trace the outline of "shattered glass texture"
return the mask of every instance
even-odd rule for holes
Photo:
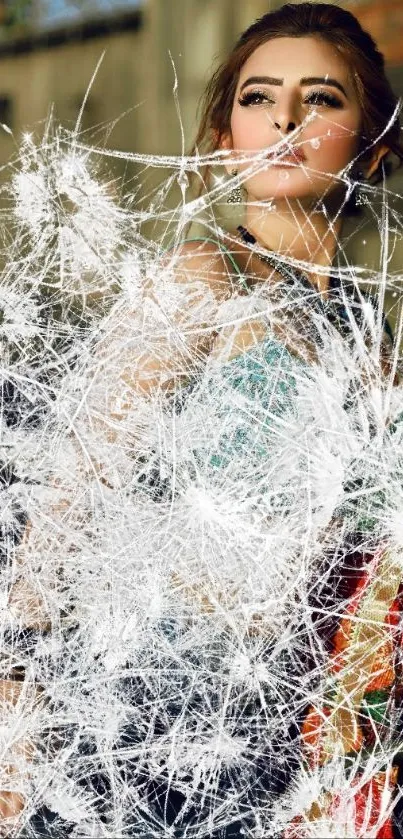
[[[376,836],[393,806],[386,787],[374,824],[369,809],[357,833],[354,791],[395,759],[403,747],[398,691],[391,694],[388,709],[389,729],[366,754],[361,747],[344,754],[336,739],[331,757],[316,766],[307,760],[300,732],[309,705],[321,706],[330,689],[329,637],[348,604],[338,581],[353,568],[354,557],[388,549],[395,574],[403,563],[403,386],[392,384],[398,367],[399,322],[386,376],[380,371],[381,319],[385,283],[399,288],[400,277],[389,277],[382,267],[369,278],[377,293],[354,311],[346,290],[348,340],[298,284],[257,285],[246,295],[234,270],[232,298],[219,303],[199,276],[178,284],[175,273],[189,221],[203,218],[206,238],[221,240],[212,211],[233,186],[218,180],[207,195],[195,199],[188,191],[188,177],[208,159],[157,158],[89,148],[75,135],[51,125],[40,143],[27,134],[7,182],[0,295],[1,322],[2,456],[0,493],[2,658],[5,667],[26,667],[26,680],[17,705],[3,704],[1,735],[3,763],[11,752],[17,770],[2,787],[23,790],[28,804],[11,835],[27,837],[132,837],[136,839],[185,839],[284,836]],[[203,358],[198,341],[207,335],[260,316],[268,326],[265,339],[233,359]],[[123,157],[141,173],[148,167],[171,168],[173,175],[142,210],[125,186],[107,177],[108,158]],[[290,351],[276,336],[275,326],[281,319],[304,326],[320,348],[314,363]],[[145,395],[133,384],[149,358],[157,359],[158,386]],[[172,244],[150,242],[143,234],[144,223],[157,218],[166,225]],[[364,282],[358,267],[334,268],[344,290]],[[184,199],[176,210],[166,210],[163,197],[177,181]],[[331,815],[325,807],[312,818],[312,805],[330,795],[338,798]],[[29,758],[18,752],[18,741],[31,739],[34,747]],[[286,834],[302,813],[304,832]]]

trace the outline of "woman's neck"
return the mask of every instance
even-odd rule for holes
[[[321,212],[308,211],[296,202],[292,204],[288,201],[287,203],[276,202],[276,207],[265,212],[261,205],[247,204],[245,225],[260,245],[268,249],[289,257],[312,264],[312,272],[306,272],[310,280],[325,294],[329,284],[329,276],[324,269],[329,268],[333,263],[337,248],[342,224],[341,215],[334,221]]]

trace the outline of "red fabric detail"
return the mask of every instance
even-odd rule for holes
[[[385,773],[380,773],[372,778],[372,779],[358,790],[354,798],[356,807],[355,820],[357,836],[362,837],[366,836],[376,828],[381,810],[381,802],[383,790],[387,784],[390,791],[392,791],[396,781],[394,770],[388,777]],[[377,839],[393,839],[393,826],[390,818],[388,818],[376,834]],[[371,807],[369,819],[366,813],[366,809],[368,805],[368,799],[371,803]]]

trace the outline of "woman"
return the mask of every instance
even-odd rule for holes
[[[156,713],[152,675],[146,685],[130,670],[124,684],[134,709],[142,708],[143,717],[127,710],[128,725],[117,741],[116,771],[128,816],[121,835],[160,835],[163,829],[173,836],[319,836],[323,835],[392,836],[392,809],[398,810],[396,755],[399,745],[396,657],[400,562],[386,551],[386,531],[361,522],[372,513],[358,504],[366,477],[362,448],[352,446],[343,475],[356,482],[354,490],[338,489],[329,509],[316,486],[309,527],[303,528],[297,510],[302,505],[306,522],[308,483],[294,480],[314,460],[300,451],[301,417],[316,424],[321,366],[330,382],[332,364],[347,372],[350,357],[355,365],[336,415],[335,437],[356,424],[361,405],[356,370],[368,388],[380,365],[388,382],[395,377],[394,360],[386,341],[378,341],[368,322],[368,303],[343,269],[340,238],[344,216],[352,210],[359,189],[369,189],[382,176],[390,152],[403,159],[395,98],[386,79],[382,56],[351,14],[332,5],[304,3],[265,15],[245,32],[208,87],[196,150],[217,154],[230,173],[229,198],[245,204],[245,217],[237,233],[182,242],[162,260],[179,290],[191,288],[186,314],[181,297],[176,322],[170,311],[169,336],[150,338],[150,348],[135,356],[130,342],[131,314],[119,315],[98,347],[97,364],[107,382],[106,412],[97,411],[97,434],[110,445],[111,458],[91,456],[101,483],[111,491],[123,481],[121,461],[112,457],[131,433],[135,449],[140,435],[129,421],[139,404],[158,404],[164,392],[176,438],[170,445],[168,432],[154,468],[149,451],[135,463],[135,491],[153,499],[146,516],[168,522],[165,541],[176,560],[169,566],[168,600],[174,619],[167,612],[158,625],[160,671],[175,685]],[[207,506],[226,487],[232,510],[246,527],[231,544],[234,571],[223,546],[214,544],[224,517]],[[249,543],[256,540],[258,557],[263,542],[289,558],[277,572],[287,589],[286,599],[272,583],[277,571],[271,556],[270,580],[259,560],[255,570],[242,564]],[[198,516],[203,505],[204,555],[189,554],[181,514],[191,498]],[[139,740],[141,725],[155,736],[156,749],[143,760],[123,757]],[[100,775],[85,792],[113,798],[118,792]],[[183,657],[193,622],[207,638]],[[26,591],[16,584],[10,596],[14,608],[30,606]],[[367,420],[366,452],[378,438],[375,414]],[[21,798],[8,793],[3,817],[21,811]],[[252,644],[263,649],[256,679],[249,667]],[[176,750],[179,733],[193,746],[193,759]],[[198,430],[198,444],[186,442],[194,423]],[[230,732],[226,753],[219,735]],[[163,750],[169,751],[162,770],[158,760]],[[304,572],[305,537],[310,559]],[[205,742],[217,743],[206,758]],[[284,545],[294,529],[295,546]],[[220,754],[220,769],[212,760],[213,751]],[[191,723],[183,734],[185,711]],[[316,444],[324,439],[315,427]],[[77,755],[89,754],[81,744]]]
[[[273,270],[284,276],[284,268],[295,260],[323,300],[337,292],[337,276],[331,271],[336,261],[342,262],[339,242],[344,216],[350,211],[351,192],[345,188],[350,178],[357,189],[361,181],[374,183],[392,149],[402,160],[396,104],[384,74],[383,59],[368,36],[349,13],[327,4],[288,5],[256,22],[244,33],[231,55],[214,76],[206,92],[204,110],[196,147],[209,150],[228,149],[236,199],[245,201],[245,220],[239,228],[241,245],[225,242],[248,286],[273,279]],[[396,624],[401,591],[399,562],[383,565],[376,552],[369,557],[350,552],[332,572],[334,584],[347,607],[339,630],[328,620],[317,625],[331,654],[331,669],[345,674],[321,707],[311,707],[301,728],[310,760],[324,766],[340,749],[347,757],[371,749],[389,726],[386,720],[392,694],[399,695],[391,630],[380,629],[380,616],[389,626]],[[326,794],[290,825],[289,835],[359,835],[375,835],[381,799],[395,783],[397,770],[386,765],[383,771],[360,781],[356,776],[357,793],[346,823],[341,791]],[[233,339],[230,355],[247,354],[267,333],[267,326],[246,320]],[[393,835],[386,807],[384,819],[379,821],[379,836]],[[353,614],[366,626],[361,635],[349,617]],[[324,608],[323,590],[317,600],[319,617]],[[193,260],[195,244],[190,246],[188,259]],[[316,831],[308,822],[320,820]],[[371,632],[367,626],[375,621],[377,627]],[[378,712],[379,730],[373,725]],[[336,711],[333,691],[339,697]],[[385,373],[390,368],[384,358]],[[246,194],[239,196],[241,185]]]

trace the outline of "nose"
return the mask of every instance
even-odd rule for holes
[[[300,123],[297,100],[292,96],[283,95],[278,102],[273,115],[274,127],[284,136],[295,130]]]
[[[276,121],[273,123],[277,130],[284,134],[290,133],[296,129],[296,123],[293,121],[289,121],[288,124],[284,123],[284,127],[282,126],[280,122]]]

